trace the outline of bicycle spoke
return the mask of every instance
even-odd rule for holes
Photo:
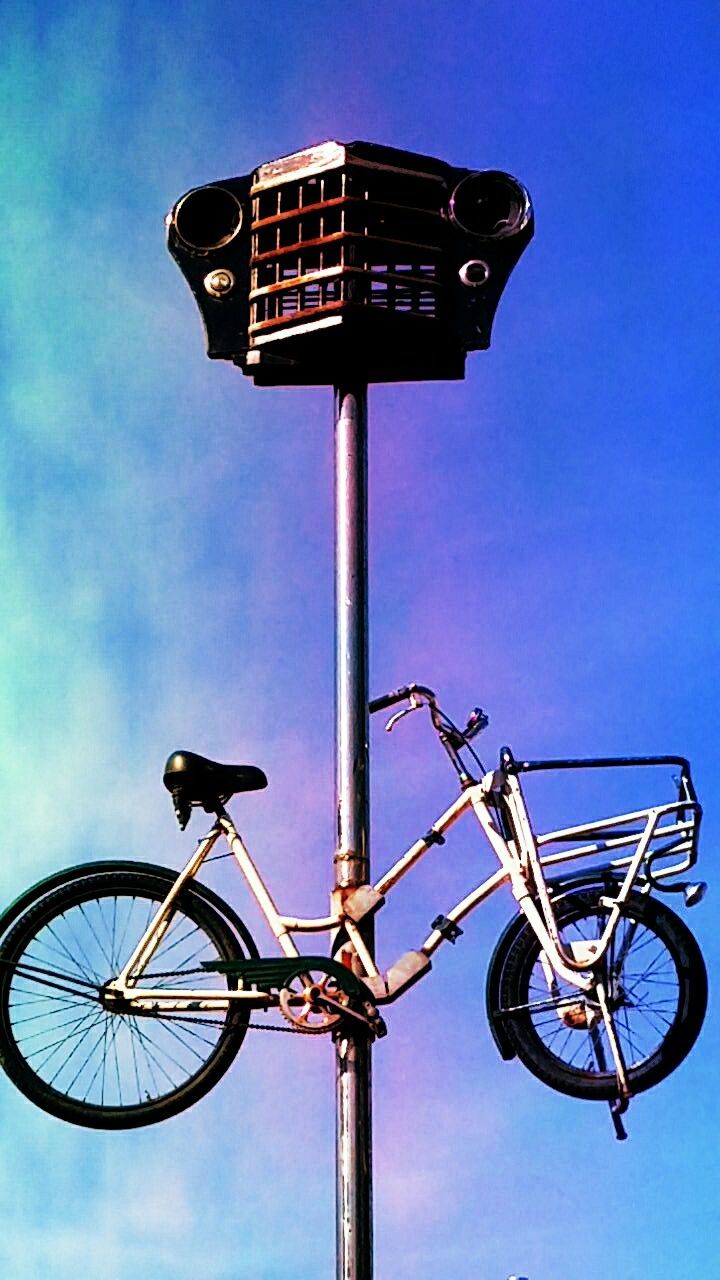
[[[630,1065],[645,1058],[645,1054],[635,1040],[635,1036],[630,1029],[627,1009],[620,1009],[617,1024],[617,1029],[619,1033],[619,1038],[624,1040],[633,1055],[633,1062],[627,1063]]]
[[[104,1026],[99,1036],[88,1052],[77,1070],[75,1075],[70,1081],[67,1087],[71,1091],[82,1072],[103,1039],[104,1033]],[[57,1077],[58,1072],[50,1081],[51,1085]]]
[[[144,972],[144,986],[157,986],[181,1002],[178,1010],[132,1012],[132,1001],[106,1001],[103,993],[110,979],[117,976],[149,930],[158,924],[166,891],[151,876],[123,871],[87,876],[40,901],[8,934],[0,965],[0,1010],[14,1081],[42,1106],[56,1114],[100,1127],[123,1127],[123,1114],[130,1115],[129,1124],[146,1123],[186,1106],[229,1066],[248,1025],[249,1009],[239,1010],[226,1001],[224,1008],[204,1011],[182,991],[204,988],[220,997],[234,981],[200,969],[199,960],[227,960],[239,953],[231,933],[220,917],[188,890],[163,923],[150,970]]]
[[[139,1043],[147,1056],[151,1059],[173,1088],[178,1084],[172,1078],[165,1069],[163,1065],[150,1047],[150,1040],[140,1028],[137,1024],[134,1029],[136,1035]],[[184,1070],[179,1063],[165,1050],[160,1050],[159,1046],[155,1044],[153,1049],[163,1052],[168,1061],[181,1070]]]
[[[575,1042],[575,1049],[567,1059],[567,1063],[571,1066],[575,1064],[579,1055],[588,1047],[584,1036],[577,1036]]]
[[[175,1035],[175,1026],[182,1031],[208,1045],[216,1045],[218,1037],[209,1039],[201,1035],[194,1023],[187,1019],[183,1020],[182,1015],[168,1015],[159,1019],[165,1029]],[[207,1020],[203,1019],[202,1024],[203,1028],[209,1026],[224,1027],[224,1022]]]
[[[98,1074],[102,1071],[101,1090],[101,1104],[104,1100],[105,1092],[106,1067],[108,1051],[108,1043],[113,1044],[117,1034],[117,1018],[112,1026],[110,1033],[110,1037],[108,1037],[108,1028],[110,1024],[110,1020],[107,1016],[104,1023],[102,1039],[103,1048],[98,1065],[88,1084],[85,1089],[83,1100],[87,1101]]]
[[[85,1021],[86,1014],[84,1012],[63,1022],[55,1024],[52,1029],[54,1033],[61,1031],[68,1027],[76,1027]],[[26,1047],[30,1042],[48,1034],[48,1028],[37,1030],[30,1034],[24,1036],[17,1042]]]
[[[180,1034],[178,1029],[168,1026],[165,1028],[183,1047],[187,1049],[200,1061],[204,1061],[204,1055],[199,1052],[193,1045],[184,1040]],[[204,1040],[203,1037],[197,1036],[197,1039],[206,1044],[211,1042]],[[189,1034],[194,1034],[187,1028],[183,1026],[182,1030]]]
[[[58,966],[56,956],[60,958],[62,962],[66,963],[68,958],[67,954],[58,948],[50,946],[46,939],[42,938],[35,941],[42,953],[38,955],[28,950],[23,958],[23,964],[27,966],[32,963],[41,968],[47,968],[51,966],[54,973],[69,978],[77,978],[81,975],[83,980],[87,979],[87,974],[83,973],[76,964],[72,971]],[[46,959],[42,952],[46,952],[50,959]]]
[[[111,946],[111,950],[112,972],[116,972],[118,965],[118,954],[116,950],[117,905],[117,898],[112,898],[112,923]]]
[[[130,1017],[128,1021],[128,1027],[130,1032],[133,1055],[135,1058],[135,1047],[136,1043],[142,1048],[144,1048],[142,1034],[138,1025],[136,1018]],[[146,1067],[152,1083],[154,1090],[156,1096],[160,1096],[163,1091],[158,1084],[153,1070],[152,1061],[146,1052]],[[138,1088],[140,1091],[140,1086],[138,1081]]]
[[[135,1043],[135,1039],[132,1033],[132,1027],[135,1019],[128,1018],[129,1036],[129,1040],[133,1063],[133,1067],[137,1090],[137,1094],[139,1101],[141,1098],[141,1090]]]
[[[102,1068],[101,1091],[101,1106],[104,1102],[105,1098],[106,1063],[107,1061],[107,1041],[108,1021],[106,1018],[104,1029],[104,1040],[101,1064]],[[86,1093],[86,1101],[87,1099],[87,1091]]]
[[[110,973],[112,969],[112,960],[110,954],[106,950],[94,926],[82,904],[79,908],[81,914],[85,920],[107,966]]]
[[[93,1011],[92,1015],[88,1015],[72,1034],[66,1035],[36,1051],[39,1053],[51,1050],[36,1066],[38,1069],[46,1067],[57,1054],[62,1046],[66,1046],[73,1040],[77,1041],[68,1056],[60,1066],[58,1072],[69,1062],[81,1046],[82,1041],[79,1037],[84,1037],[87,1031],[97,1024],[103,1013]],[[24,1056],[30,1061],[34,1055],[34,1051]],[[48,1083],[53,1082],[54,1077]]]
[[[118,960],[116,966],[118,970],[122,967],[120,959],[123,955],[131,917],[137,900],[135,896],[132,896],[129,901],[123,932],[118,942],[117,951]],[[138,939],[140,936],[140,931],[138,931]]]
[[[67,947],[51,926],[48,926],[48,931],[57,943],[60,950],[60,954],[64,954],[74,968],[75,974],[78,974],[86,978],[90,977],[95,982],[99,984],[101,980],[98,974],[92,967],[87,956],[84,957],[85,961],[85,969],[74,954],[69,951]],[[43,945],[48,945],[45,941]]]
[[[628,1066],[633,1068],[645,1062],[658,1052],[674,1023],[678,1011],[679,979],[670,953],[655,931],[636,919],[622,919],[611,936],[601,973],[610,995],[610,1011]],[[599,1017],[598,1004],[567,982],[555,976],[551,986],[538,956],[527,982],[527,1003],[506,1011],[506,1016],[528,1016],[535,1033],[548,1052],[569,1071],[585,1073],[598,1077],[615,1075],[612,1055],[608,1053],[607,1029]],[[562,923],[561,938],[563,946],[572,952],[573,944],[597,941],[602,935],[609,915],[607,911],[590,911],[585,915]]]
[[[22,1018],[13,1019],[13,1023],[14,1027],[18,1027],[27,1023],[51,1016],[51,1014],[55,1014],[74,1009],[76,1003],[76,999],[49,996],[47,997],[39,997],[35,1000],[26,1003],[45,1003],[47,999],[53,1001],[57,1000],[61,1005],[60,1009],[45,1010]],[[23,1002],[18,1002],[12,1007],[24,1007]]]
[[[656,1035],[664,1036],[672,1025],[672,1020],[662,1013],[655,1009],[651,1008],[646,1005],[638,1005],[633,1007],[633,1010],[636,1014],[645,1019],[648,1024]]]
[[[193,925],[190,926],[185,934],[175,940],[167,946],[167,941],[171,934],[176,922],[174,922],[167,931],[163,939],[159,949],[164,957],[178,946],[182,944],[198,932],[197,928]]]

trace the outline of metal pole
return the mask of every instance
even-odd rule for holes
[[[336,783],[338,838],[335,866],[335,891],[348,890],[369,880],[368,712],[367,437],[367,386],[360,383],[335,387],[335,614],[336,636]],[[372,1280],[371,1050],[365,1033],[343,1031],[336,1036],[337,1125],[336,1132],[337,1280]]]

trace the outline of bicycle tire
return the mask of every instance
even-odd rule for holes
[[[642,1092],[666,1078],[685,1059],[700,1033],[707,1006],[707,979],[704,961],[697,942],[685,924],[669,908],[645,896],[630,894],[601,975],[608,986],[614,983],[613,1020],[625,1059],[631,1093]],[[509,950],[500,982],[499,1014],[518,1058],[543,1084],[574,1098],[613,1101],[620,1095],[605,1026],[593,998],[583,999],[577,989],[559,978],[551,1007],[547,981],[540,965],[541,945],[533,930],[526,924]],[[593,888],[570,894],[555,907],[562,942],[599,939],[608,916],[601,889]],[[534,1013],[530,1006],[540,1003],[545,1006]],[[594,1019],[593,1029],[580,1023]]]
[[[154,907],[164,900],[168,888],[151,875],[123,870],[79,877],[41,898],[17,921],[0,946],[0,1064],[17,1088],[38,1107],[61,1119],[92,1129],[130,1129],[158,1122],[183,1111],[206,1094],[229,1068],[243,1042],[250,1011],[240,1003],[207,1018],[199,1014],[131,1015],[104,1008],[99,999],[99,989],[119,971],[150,921]],[[186,885],[179,895],[171,921],[145,976],[158,986],[188,985],[182,968],[198,968],[202,959],[236,960],[246,958],[237,938],[216,910]],[[191,978],[193,988],[235,986],[236,979],[205,972]],[[72,977],[86,989],[70,990]],[[49,984],[55,980],[63,990],[61,994]]]
[[[167,893],[177,879],[178,873],[176,869],[135,859],[103,859],[64,868],[42,879],[16,898],[0,915],[0,936],[6,934],[12,926],[30,907],[54,890],[83,877],[114,871],[128,871],[134,874],[147,874],[161,882]],[[245,948],[249,957],[259,958],[259,952],[246,926],[231,906],[206,884],[194,878],[191,887],[193,894],[199,897],[218,913],[237,935],[241,946]]]

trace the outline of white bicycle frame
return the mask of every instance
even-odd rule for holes
[[[593,974],[608,950],[627,898],[635,887],[646,893],[662,879],[682,873],[696,864],[700,810],[683,760],[678,800],[538,835],[534,834],[518,773],[542,769],[676,763],[673,757],[578,761],[515,762],[508,750],[501,757],[501,768],[466,786],[462,793],[373,886],[366,885],[351,891],[333,891],[330,916],[308,919],[281,914],[234,823],[222,806],[217,806],[217,819],[176,879],[124,967],[108,988],[136,1011],[219,1010],[241,1001],[263,1008],[277,1001],[272,992],[251,987],[173,990],[137,985],[171,922],[175,898],[196,875],[218,840],[223,836],[282,953],[288,958],[301,957],[292,935],[344,931],[354,967],[379,1005],[394,1000],[431,967],[431,958],[444,941],[456,939],[459,923],[502,886],[507,884],[541,945],[541,960],[551,986],[553,972],[581,992],[596,990],[620,1081],[625,1072],[604,993]],[[419,949],[405,954],[385,974],[381,974],[363,940],[360,923],[382,905],[386,896],[463,815],[473,812],[500,866],[437,921]],[[562,865],[631,849],[597,868],[614,874],[613,895],[600,900],[609,912],[601,938],[572,953],[561,943],[546,872]],[[501,804],[510,834],[502,834],[496,817]],[[572,846],[553,852],[553,845]]]

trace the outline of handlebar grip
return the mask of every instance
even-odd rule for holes
[[[415,687],[414,685],[406,685],[370,701],[368,705],[369,713],[371,714],[389,707],[409,697]]]
[[[408,698],[414,693],[423,694],[434,704],[435,700],[435,694],[430,688],[413,682],[369,702],[368,707],[370,715],[371,714],[389,707]]]

